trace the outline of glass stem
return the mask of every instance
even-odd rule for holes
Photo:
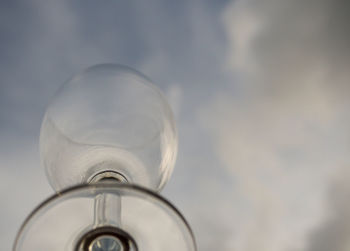
[[[120,227],[121,225],[121,197],[117,195],[107,194],[100,194],[95,197],[94,206],[94,226],[96,227],[107,226],[113,226]]]

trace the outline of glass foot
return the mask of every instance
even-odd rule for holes
[[[34,251],[41,250],[60,251],[64,250],[85,251],[115,250],[132,251],[196,251],[194,238],[191,230],[185,219],[175,207],[156,193],[141,187],[124,183],[101,182],[101,183],[78,186],[63,191],[51,197],[32,212],[23,225],[16,239],[13,251]]]

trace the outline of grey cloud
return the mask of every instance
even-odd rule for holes
[[[349,235],[350,237],[350,203],[349,199],[350,193],[350,182],[349,184],[350,177],[348,168],[346,166],[337,176],[330,188],[328,194],[328,213],[325,222],[321,225],[313,232],[310,235],[310,239],[308,251],[328,251],[330,250],[345,251],[349,250],[350,246]]]
[[[348,48],[350,33],[346,27],[350,17],[345,14],[350,9],[347,1],[340,0],[332,1],[325,0],[319,1],[277,1],[273,0],[257,1],[238,1],[231,6],[237,14],[240,10],[251,17],[256,18],[257,26],[256,36],[251,38],[248,42],[247,49],[258,69],[254,79],[268,91],[275,92],[280,95],[284,92],[290,93],[309,85],[304,78],[313,71],[321,70],[325,73],[324,82],[318,84],[334,90],[333,85],[347,87],[344,76],[348,74],[346,69],[349,64],[350,57]],[[234,23],[234,16],[228,14],[227,19]],[[232,39],[238,39],[239,31],[230,30],[234,34],[238,35]],[[274,89],[267,89],[269,85]]]
[[[28,178],[24,179],[26,199],[21,210],[11,215],[18,203],[9,203],[5,213],[9,225],[18,226],[30,209],[47,193],[48,188],[35,151],[28,150],[38,147],[27,142],[37,142],[41,118],[47,102],[61,83],[74,73],[89,65],[102,62],[118,62],[137,68],[153,79],[167,93],[177,113],[180,141],[178,161],[172,178],[163,192],[185,215],[193,226],[201,250],[215,249],[244,251],[267,250],[271,251],[294,250],[306,250],[304,240],[316,226],[320,227],[311,239],[312,251],[321,246],[324,234],[343,229],[334,217],[323,225],[323,204],[330,181],[329,175],[338,172],[336,166],[347,163],[349,114],[347,110],[348,50],[349,34],[346,30],[348,3],[344,1],[290,1],[268,0],[206,1],[114,1],[34,1],[4,1],[0,2],[1,54],[0,115],[1,159],[5,168],[0,168],[2,176],[14,181],[18,172],[25,173]],[[5,150],[15,153],[18,145],[24,146],[19,153],[25,157],[19,162]],[[14,226],[6,236],[0,235],[5,244],[15,232]],[[340,210],[348,205],[339,205],[333,211],[345,216]],[[21,187],[15,190],[13,197],[21,198]],[[6,188],[0,198],[7,198]]]
[[[325,208],[326,192],[332,180],[332,174],[339,172],[339,167],[349,164],[348,152],[349,148],[347,141],[349,137],[348,128],[350,120],[347,110],[350,104],[348,100],[348,83],[349,74],[345,69],[349,64],[348,51],[344,41],[348,41],[347,20],[341,8],[348,9],[348,4],[342,1],[279,1],[269,0],[263,1],[248,0],[232,2],[231,6],[225,10],[223,20],[231,45],[228,56],[228,68],[236,79],[242,91],[239,97],[229,93],[218,93],[204,109],[202,115],[203,121],[212,135],[217,156],[237,180],[237,189],[229,195],[237,193],[243,197],[237,203],[252,209],[238,213],[236,208],[235,219],[244,218],[244,225],[237,222],[234,228],[235,248],[239,250],[306,250],[308,244],[307,237],[315,226],[323,226]],[[348,246],[340,243],[326,250],[344,250]],[[330,224],[330,231],[337,231],[344,225]]]

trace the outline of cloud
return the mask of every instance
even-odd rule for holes
[[[38,154],[30,142],[36,142],[45,105],[59,85],[72,74],[89,65],[102,62],[120,62],[137,68],[153,79],[168,95],[177,116],[180,139],[179,157],[176,169],[164,193],[185,213],[195,231],[200,250],[275,251],[317,250],[327,240],[333,243],[338,239],[334,231],[344,236],[335,247],[340,251],[346,247],[345,235],[347,227],[339,221],[348,217],[344,188],[335,188],[333,177],[344,173],[343,166],[348,166],[349,134],[348,96],[349,34],[347,30],[349,3],[344,0],[297,1],[277,0],[236,0],[228,4],[224,1],[206,1],[198,2],[178,1],[174,4],[155,1],[144,3],[48,1],[44,4],[34,0],[24,4],[13,3],[11,8],[0,8],[4,32],[0,49],[3,55],[0,93],[1,159],[5,168],[1,169],[2,180],[8,180],[1,196],[9,201],[6,188],[19,181],[18,172],[22,173],[18,187],[12,193],[15,198],[23,198],[21,190],[39,182],[46,183],[43,173],[38,167]],[[44,197],[50,193],[47,184],[25,190],[25,201],[12,201],[5,207],[8,225],[14,226]],[[11,231],[1,229],[3,243],[9,243]],[[344,174],[340,184],[345,184],[349,177]],[[13,145],[5,151],[10,141]],[[339,196],[332,196],[333,189]],[[23,149],[14,149],[21,144]]]
[[[248,0],[234,2],[223,12],[223,21],[230,44],[226,68],[232,75],[232,85],[239,85],[239,94],[218,92],[203,109],[200,118],[213,138],[216,153],[221,162],[233,176],[238,188],[228,194],[233,197],[237,193],[241,199],[232,206],[234,222],[232,233],[234,240],[234,250],[246,251],[261,250],[277,251],[286,250],[308,250],[308,236],[317,225],[322,229],[328,206],[327,195],[334,174],[343,172],[339,169],[350,162],[348,155],[349,146],[346,139],[350,136],[347,128],[350,122],[347,110],[349,103],[343,92],[349,91],[346,82],[350,77],[345,69],[348,64],[348,51],[344,41],[348,41],[347,22],[341,7],[347,8],[348,4],[343,1],[281,1],[267,0],[263,1]],[[345,250],[346,246],[337,245],[332,250]]]
[[[317,228],[312,233],[311,231],[308,251],[326,251],[330,250],[345,251],[349,250],[350,246],[350,242],[349,238],[350,232],[350,203],[349,199],[350,193],[350,172],[348,167],[346,167],[336,176],[328,192],[328,198],[329,208],[327,216],[322,225]]]

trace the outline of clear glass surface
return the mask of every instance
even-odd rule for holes
[[[177,151],[177,136],[172,112],[169,105],[158,88],[153,85],[149,79],[142,74],[128,67],[114,64],[103,64],[91,67],[72,78],[59,90],[47,108],[41,127],[40,146],[41,158],[51,185],[57,191],[72,186],[89,182],[102,172],[115,173],[130,183],[135,183],[159,191],[164,185],[170,176],[175,162]]]
[[[196,251],[194,238],[191,229],[181,214],[171,204],[155,193],[138,186],[120,183],[116,184],[106,183],[93,184],[74,187],[50,198],[41,205],[27,218],[17,236],[13,251],[32,251],[45,250],[56,251],[103,250],[156,251]],[[117,235],[113,235],[113,230],[103,232],[105,228],[110,229],[117,229]],[[129,238],[133,240],[127,244]],[[99,229],[105,234],[100,234]]]

